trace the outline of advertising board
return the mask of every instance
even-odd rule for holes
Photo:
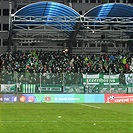
[[[105,103],[133,103],[133,94],[105,94],[104,97]]]
[[[0,95],[1,101],[2,102],[13,102],[30,103],[94,103],[98,102],[100,103],[104,103],[104,94],[2,94]]]
[[[18,100],[17,96],[16,96],[13,94],[3,94],[3,102],[9,102],[7,103],[13,102],[17,102]]]
[[[19,102],[24,103],[133,103],[133,94],[0,94],[0,102],[9,103]]]

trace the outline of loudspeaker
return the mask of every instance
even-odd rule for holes
[[[104,53],[108,53],[108,44],[101,44],[101,52]]]

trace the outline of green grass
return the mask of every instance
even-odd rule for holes
[[[56,104],[48,103],[50,104],[44,103],[39,104],[13,103],[0,103],[0,133],[133,133],[133,109],[132,104],[85,104],[87,105],[79,104]],[[59,119],[58,116],[62,116]],[[98,107],[100,108],[94,108],[96,107],[94,106]]]

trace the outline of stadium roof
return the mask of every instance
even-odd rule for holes
[[[95,7],[87,12],[86,12],[84,16],[100,17],[133,17],[133,6],[125,4],[119,3],[108,3],[106,4],[105,4]]]
[[[117,3],[109,3],[94,7],[83,15],[81,15],[76,11],[70,7],[60,3],[55,2],[51,2],[43,1],[45,2],[41,2],[33,3],[22,8],[12,15],[12,29],[15,34],[14,33],[14,40],[16,39],[20,39],[21,40],[26,38],[28,40],[38,39],[43,40],[55,40],[59,41],[59,40],[63,41],[74,40],[74,39],[88,41],[90,40],[101,39],[101,34],[105,34],[107,35],[107,39],[113,39],[115,38],[120,40],[124,37],[127,38],[133,34],[132,30],[133,28],[133,6],[125,4]],[[96,31],[95,34],[92,34],[93,31]],[[66,33],[68,34],[64,34],[64,32]],[[16,33],[17,36],[15,36]],[[41,27],[44,26],[43,28]]]
[[[14,22],[17,24],[19,23],[24,24],[43,24],[47,26],[51,26],[58,29],[65,30],[73,30],[74,26],[75,28],[76,22],[72,21],[74,22],[68,22],[70,23],[63,21],[65,20],[61,17],[63,16],[70,17],[74,16],[77,17],[81,15],[76,11],[70,7],[60,3],[44,1],[45,2],[39,2],[30,4],[22,8],[15,13],[14,16],[22,16],[20,17],[25,16],[25,17],[27,16],[42,17],[54,17],[54,19],[57,17],[61,16],[59,21],[51,22],[50,23],[50,19],[46,23],[46,21],[42,23],[42,20],[40,23],[38,22],[31,22],[25,21],[27,22],[22,21]],[[47,18],[43,18],[45,19]]]

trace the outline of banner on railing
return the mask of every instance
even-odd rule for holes
[[[35,93],[35,91],[36,85],[34,84],[23,84],[21,85],[22,91],[22,93]]]
[[[89,75],[83,74],[83,84],[86,85],[86,84],[91,85],[102,85],[100,86],[107,85],[119,85],[119,74],[115,75],[109,75],[99,74],[95,74]]]
[[[74,94],[79,93],[84,93],[84,86],[82,85],[68,85],[70,86],[66,85],[68,86],[64,86],[63,93],[76,93]]]
[[[96,89],[98,93],[99,90],[99,93],[122,93],[120,94],[127,93],[132,93],[133,91],[133,74],[125,74],[125,83],[127,84],[119,84],[119,74],[115,75],[109,75],[99,74],[89,75],[83,74],[83,84],[84,84],[86,89],[88,92],[89,93],[96,93]]]
[[[41,92],[61,92],[62,90],[62,86],[51,85],[47,85],[47,86],[38,87],[38,90]]]
[[[125,76],[126,82],[125,80],[126,84],[130,87],[131,86],[133,86],[133,73],[131,74],[125,74]]]
[[[16,88],[15,84],[1,84],[0,91],[1,92],[15,92],[16,91],[15,87]]]

